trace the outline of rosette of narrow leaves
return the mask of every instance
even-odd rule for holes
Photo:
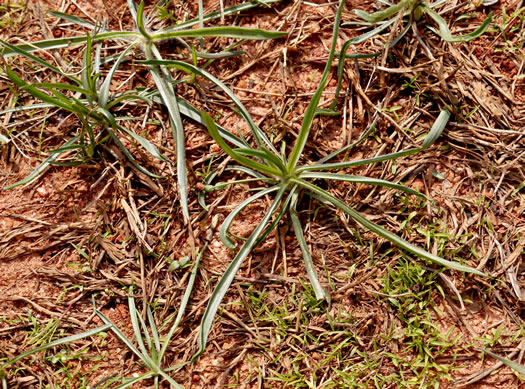
[[[6,369],[19,361],[42,351],[52,353],[55,347],[69,344],[88,337],[111,330],[137,358],[144,370],[141,374],[133,378],[117,377],[116,381],[123,382],[114,389],[122,389],[130,387],[139,382],[149,379],[153,380],[154,388],[158,389],[160,384],[163,380],[169,383],[170,387],[182,389],[182,385],[178,384],[168,373],[178,370],[189,362],[174,366],[167,366],[165,355],[173,337],[182,320],[193,289],[200,261],[208,245],[206,242],[202,249],[197,256],[192,268],[186,288],[176,317],[167,335],[162,338],[155,321],[154,314],[148,304],[146,308],[146,318],[143,318],[136,306],[134,296],[129,296],[128,304],[134,339],[130,339],[124,334],[121,329],[97,308],[95,302],[95,297],[92,298],[95,313],[104,324],[96,328],[81,333],[56,340],[44,345],[25,352],[0,365],[0,379],[2,383],[2,388],[7,388]]]
[[[94,42],[102,42],[110,40],[116,40],[126,43],[125,55],[118,56],[121,62],[125,56],[134,54],[133,48],[137,46],[141,48],[145,56],[162,103],[167,108],[173,136],[176,145],[177,157],[177,177],[182,211],[185,221],[189,221],[188,199],[188,185],[185,152],[185,140],[180,105],[175,93],[174,85],[175,81],[168,70],[162,63],[163,59],[161,53],[158,49],[158,44],[167,40],[175,40],[191,51],[195,65],[198,57],[206,58],[211,60],[243,53],[227,51],[219,53],[208,53],[196,50],[183,39],[190,38],[215,37],[235,38],[240,40],[253,39],[269,39],[281,37],[287,33],[236,27],[232,26],[210,27],[203,27],[203,23],[220,17],[219,11],[204,16],[200,6],[200,17],[175,26],[155,31],[148,30],[148,19],[144,13],[144,1],[137,6],[133,0],[128,0],[128,7],[137,28],[135,31],[111,31],[105,28],[98,29],[97,25],[78,17],[58,12],[51,13],[64,20],[94,31],[93,35],[90,39]],[[27,57],[35,51],[56,49],[81,44],[90,44],[84,35],[64,38],[46,40],[13,46],[3,42],[4,49],[1,56],[5,58],[15,55],[21,54]],[[261,5],[267,5],[280,0],[267,0],[246,3],[225,9],[223,15],[231,15]],[[101,116],[101,120],[112,121],[112,117],[105,111],[91,114]],[[92,92],[83,82],[81,93]],[[53,154],[52,158],[45,161],[43,165],[47,166],[57,158]],[[54,105],[63,99],[56,96],[55,102],[43,101]],[[111,58],[101,58],[100,63],[115,60]],[[49,66],[40,62],[34,55],[31,59],[49,68]],[[85,67],[92,66],[91,61],[85,61]],[[90,103],[93,96],[87,95],[87,99]],[[60,108],[69,110],[67,104]],[[90,145],[95,140],[90,137]],[[199,28],[192,28],[199,23]],[[38,98],[46,97],[39,94]],[[112,137],[118,145],[118,140]],[[92,151],[88,148],[88,154]],[[38,174],[30,178],[35,178]]]
[[[402,0],[397,3],[389,6],[383,10],[372,13],[368,13],[361,10],[355,10],[355,14],[365,22],[351,22],[345,24],[355,24],[373,27],[373,29],[363,34],[349,40],[350,44],[357,44],[365,41],[377,35],[386,30],[394,24],[399,16],[403,19],[402,23],[403,27],[401,33],[390,42],[390,47],[392,47],[400,41],[410,28],[413,21],[417,22],[421,20],[422,16],[426,14],[438,25],[438,31],[432,26],[428,27],[440,36],[444,40],[448,42],[467,42],[477,38],[483,34],[487,29],[491,21],[492,13],[490,13],[477,29],[468,34],[457,36],[453,36],[446,21],[433,9],[447,1],[443,0],[428,4],[424,1],[416,0]]]
[[[113,112],[115,107],[124,102],[140,100],[150,105],[151,100],[140,94],[131,91],[114,94],[110,93],[110,86],[115,74],[116,70],[127,54],[134,48],[135,44],[131,45],[118,56],[106,76],[102,78],[100,70],[100,50],[96,50],[94,58],[92,54],[92,37],[88,35],[86,39],[86,46],[83,59],[83,68],[80,79],[65,73],[50,63],[33,55],[22,48],[0,41],[0,45],[34,61],[48,70],[55,73],[57,78],[62,77],[68,79],[69,83],[60,82],[28,83],[6,65],[5,70],[8,77],[20,90],[28,93],[45,104],[37,106],[23,106],[16,110],[26,110],[45,107],[54,107],[74,114],[80,122],[80,128],[79,132],[59,147],[50,151],[51,155],[42,162],[32,173],[23,179],[5,188],[8,189],[31,182],[47,169],[50,165],[57,164],[70,166],[84,164],[94,157],[97,148],[102,144],[108,141],[113,141],[120,149],[129,161],[133,165],[140,171],[151,176],[158,177],[137,163],[133,155],[124,145],[120,139],[123,136],[141,145],[152,156],[160,160],[165,160],[157,148],[145,138],[136,133],[125,128],[119,122],[124,119],[131,119],[116,117]]]
[[[203,77],[217,85],[235,104],[239,115],[248,123],[257,146],[253,147],[246,145],[230,145],[222,136],[213,120],[206,112],[201,113],[211,136],[224,152],[240,166],[230,167],[248,174],[249,178],[238,181],[218,183],[213,187],[208,180],[206,190],[222,189],[227,185],[233,185],[240,182],[258,181],[262,184],[253,195],[241,203],[225,220],[220,229],[220,236],[225,245],[235,249],[235,244],[229,235],[229,226],[242,209],[263,196],[273,196],[273,200],[262,219],[242,245],[213,291],[202,320],[199,341],[199,350],[194,358],[198,357],[204,350],[213,321],[222,300],[246,257],[276,226],[283,217],[288,214],[303,255],[307,274],[317,299],[329,298],[328,293],[319,282],[298,214],[297,206],[300,196],[309,195],[344,212],[360,225],[420,259],[431,261],[437,265],[465,272],[482,275],[480,271],[459,263],[446,260],[410,243],[376,223],[372,222],[353,208],[316,184],[319,180],[352,182],[361,184],[381,186],[424,197],[421,193],[401,184],[378,179],[332,172],[341,169],[391,160],[417,153],[430,145],[444,129],[449,113],[444,110],[436,124],[432,128],[421,147],[365,159],[339,162],[330,162],[338,155],[349,151],[367,137],[373,129],[375,122],[358,141],[333,153],[313,164],[301,165],[300,161],[314,119],[317,115],[334,112],[317,109],[322,93],[327,83],[334,58],[337,38],[343,3],[341,2],[336,15],[330,52],[320,83],[308,106],[294,146],[287,155],[285,146],[279,151],[269,142],[264,133],[255,123],[243,105],[226,86],[210,74],[189,64],[170,60],[169,64],[187,72]]]

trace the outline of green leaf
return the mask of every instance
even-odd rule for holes
[[[473,268],[449,261],[434,255],[406,241],[375,223],[370,221],[343,202],[326,191],[310,183],[299,178],[291,177],[291,181],[318,195],[346,213],[357,222],[369,230],[375,233],[381,237],[388,240],[403,249],[421,258],[429,260],[439,265],[460,271],[485,276],[485,274]]]
[[[152,377],[154,376],[154,372],[150,371],[142,375],[129,379],[121,379],[126,381],[122,384],[117,386],[113,389],[123,389],[131,387],[136,383]]]
[[[109,131],[110,135],[115,143],[120,149],[124,154],[131,164],[141,172],[151,177],[156,178],[161,178],[163,177],[150,172],[146,169],[137,163],[136,160],[132,154],[127,149],[122,143],[119,138],[115,135],[113,131]]]
[[[153,156],[158,159],[162,161],[167,161],[167,160],[159,151],[156,146],[149,141],[143,137],[121,126],[118,126],[118,128],[133,138]]]
[[[237,246],[233,240],[228,236],[228,232],[231,224],[237,215],[247,206],[256,200],[270,193],[277,191],[279,189],[278,185],[273,187],[264,189],[260,191],[256,194],[252,196],[245,200],[234,209],[226,218],[220,227],[219,232],[220,238],[224,245],[231,249],[233,249]]]
[[[259,246],[276,227],[284,216],[289,210],[289,205],[297,190],[298,186],[293,184],[287,196],[286,200],[282,203],[281,208],[279,212],[272,222],[264,231],[260,236],[256,242],[254,248]]]
[[[16,54],[22,55],[31,60],[59,74],[62,76],[74,81],[77,85],[81,84],[80,80],[66,73],[59,68],[44,60],[38,57],[31,54],[31,53],[19,46],[12,45],[7,42],[0,40],[0,45],[4,46],[4,52],[0,51],[0,57],[7,57],[6,53],[11,52],[15,55]]]
[[[245,157],[237,153],[227,145],[220,135],[215,124],[213,120],[207,113],[203,111],[202,116],[204,122],[211,136],[224,152],[228,154],[231,158],[245,166],[263,173],[280,177],[282,176],[282,172],[276,169],[262,164]]]
[[[521,375],[525,377],[525,366],[512,361],[506,358],[500,356],[488,350],[484,349],[483,348],[483,352],[498,360],[502,362],[509,367],[514,370]]]
[[[272,204],[267,211],[265,215],[230,264],[216,286],[211,296],[201,322],[199,338],[198,341],[199,349],[192,359],[193,363],[203,352],[206,346],[208,337],[218,309],[233,280],[244,260],[251,251],[259,235],[263,230],[273,214],[277,209],[287,188],[283,185],[278,191]]]
[[[372,30],[351,39],[348,42],[353,45],[361,43],[377,35],[381,32],[388,28],[390,26],[394,24],[395,20],[395,18],[381,24],[377,27]]]
[[[73,106],[62,101],[54,98],[33,87],[15,74],[8,66],[5,69],[8,76],[11,81],[16,85],[21,88],[22,88],[33,96],[43,101],[56,107],[61,108],[68,111],[76,113],[77,111]]]
[[[182,319],[184,313],[188,304],[197,274],[198,268],[203,255],[206,250],[208,246],[208,242],[206,242],[196,258],[191,273],[184,295],[182,299],[176,319],[164,341],[162,348],[159,354],[159,360],[163,360],[162,359],[169,345],[175,331],[178,327]]]
[[[294,171],[305,146],[310,130],[313,121],[324,89],[328,80],[331,70],[333,60],[335,56],[338,34],[342,11],[344,6],[344,0],[341,1],[337,10],[334,26],[330,51],[325,68],[317,89],[312,98],[306,110],[301,128],[297,137],[296,142],[292,150],[288,159],[287,171],[290,175]]]
[[[363,135],[354,142],[342,148],[331,153],[314,164],[322,164],[342,153],[347,151],[351,149],[361,143],[375,130],[377,123],[377,116],[373,121],[369,128],[363,133]]]
[[[267,6],[273,3],[280,2],[281,0],[256,0],[251,2],[247,2],[242,4],[230,7],[224,9],[224,16],[235,14],[240,12],[245,11],[263,4]],[[189,28],[196,25],[200,23],[200,18],[195,18],[179,24],[173,27],[166,28],[166,29],[161,31],[166,32],[176,31]],[[204,16],[202,20],[204,23],[218,18],[221,16],[221,11],[216,11]]]
[[[107,317],[96,307],[94,297],[93,295],[93,304],[95,313],[106,325],[110,325],[111,329],[120,340],[139,358],[146,364],[148,364],[148,360],[137,348],[130,339],[128,339],[124,333]]]
[[[384,10],[375,12],[371,14],[361,10],[355,10],[356,15],[362,19],[368,22],[373,23],[377,23],[385,19],[389,18],[397,13],[409,4],[410,0],[403,0],[398,3],[391,6]]]
[[[152,41],[152,36],[148,33],[145,27],[144,18],[144,7],[145,5],[143,0],[142,0],[139,5],[137,12],[136,23],[138,28],[140,32],[148,41]]]
[[[443,109],[434,123],[429,133],[426,137],[422,145],[422,150],[428,147],[436,141],[442,133],[447,124],[451,114],[447,109]]]
[[[144,102],[148,104],[152,104],[153,102],[152,100],[144,96],[139,95],[135,94],[127,93],[114,98],[113,100],[105,105],[105,109],[109,111],[110,110],[115,106],[119,104],[124,101],[128,101],[139,100]]]
[[[185,223],[189,222],[188,189],[188,184],[186,160],[185,149],[185,139],[184,130],[177,100],[169,72],[165,69],[154,66],[150,66],[150,70],[155,83],[159,91],[163,101],[168,110],[170,119],[170,124],[172,128],[172,134],[176,144],[177,164],[177,180],[179,188],[180,202]],[[145,48],[146,56],[148,60],[154,59],[153,54],[158,59],[163,60],[155,46],[148,44]]]
[[[96,25],[93,23],[85,19],[72,15],[64,13],[58,11],[54,11],[50,10],[51,11],[47,11],[47,12],[56,17],[75,24],[79,26],[84,27],[90,29],[95,29]]]
[[[315,294],[317,300],[329,299],[327,292],[320,284],[318,277],[309,248],[305,239],[304,234],[298,215],[296,208],[297,200],[297,196],[295,196],[289,209],[289,213],[296,236],[303,255],[306,271]]]
[[[255,150],[251,148],[239,148],[234,150],[237,154],[242,155],[255,157],[278,169],[282,172],[282,175],[285,175],[286,171],[283,162],[277,156],[267,149],[263,148],[263,150]]]
[[[0,366],[0,372],[9,366],[26,357],[39,352],[44,351],[57,346],[70,343],[108,330],[114,326],[111,324],[105,324],[105,325],[86,331],[82,333],[70,336],[60,339],[56,340],[44,345],[25,352],[8,361]]]
[[[163,61],[162,64],[167,65],[172,65],[177,68],[188,73],[198,75],[207,79],[222,89],[225,94],[232,100],[239,110],[239,114],[246,120],[258,145],[261,146],[264,144],[277,155],[278,152],[262,130],[258,127],[245,107],[235,95],[225,84],[209,73],[190,64],[179,61]],[[145,61],[147,64],[149,61]]]
[[[492,11],[488,16],[475,31],[465,35],[453,37],[449,29],[446,21],[437,13],[430,8],[426,6],[422,5],[422,9],[437,23],[440,31],[440,35],[445,41],[452,42],[467,42],[477,38],[483,34],[488,28],[491,21],[492,15]]]
[[[180,113],[205,126],[205,123],[202,117],[201,112],[191,105],[185,101],[177,97],[177,102],[179,106]],[[222,138],[236,146],[241,148],[245,147],[249,147],[249,145],[238,137],[233,134],[221,126],[217,124],[215,124]]]
[[[36,87],[54,90],[59,89],[69,90],[83,94],[87,96],[94,96],[95,94],[91,91],[77,86],[64,83],[35,83],[22,87],[23,90],[28,89],[34,87]]]
[[[118,67],[128,53],[136,46],[136,42],[128,47],[121,53],[108,73],[105,79],[100,88],[98,101],[100,106],[104,108],[108,109],[106,106],[108,105],[110,89],[111,83],[113,79],[115,73]]]
[[[16,187],[21,185],[25,185],[30,183],[33,181],[52,165],[52,163],[59,157],[60,153],[53,153],[40,164],[33,172],[23,179],[15,183],[4,188],[4,190],[8,190]],[[63,145],[62,147],[70,146],[79,141],[80,137],[77,135]]]
[[[74,37],[62,38],[38,41],[27,44],[14,45],[11,47],[6,47],[0,57],[7,58],[16,55],[23,54],[21,55],[28,56],[25,54],[32,52],[38,51],[55,49],[68,47],[78,45],[86,42],[86,36],[79,37]]]
[[[205,28],[166,32],[156,32],[151,35],[151,40],[155,41],[159,41],[177,38],[198,38],[207,36],[212,37],[220,37],[233,38],[257,40],[273,39],[282,37],[288,34],[286,32],[272,31],[268,31],[260,29],[253,29],[237,27],[209,27]]]
[[[138,318],[140,314],[137,310],[134,302],[134,298],[130,296],[128,299],[128,303],[130,318],[132,325],[135,338],[141,351],[142,359],[148,366],[151,370],[156,365],[149,355],[144,343],[142,335],[139,324]]]
[[[10,139],[6,136],[0,133],[0,144],[6,144],[10,142]]]
[[[371,158],[360,160],[321,164],[315,164],[304,166],[297,168],[296,172],[301,173],[306,171],[319,170],[326,170],[346,168],[350,167],[363,165],[368,164],[381,162],[389,160],[393,160],[402,157],[414,154],[421,151],[421,147],[412,149]]]
[[[421,197],[425,198],[429,200],[427,196],[420,192],[404,185],[398,184],[385,180],[373,178],[359,176],[347,175],[332,173],[313,172],[307,173],[300,174],[300,179],[320,179],[341,181],[348,182],[387,187],[388,188],[398,190]]]
[[[196,52],[196,56],[200,58],[209,59],[219,59],[232,57],[241,55],[246,54],[246,51],[240,50],[236,50],[234,51],[225,51],[217,53]]]

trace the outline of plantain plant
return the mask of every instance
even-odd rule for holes
[[[350,150],[365,139],[374,129],[375,121],[359,140],[311,164],[300,164],[314,118],[319,115],[333,115],[333,105],[328,111],[317,108],[328,80],[335,55],[336,44],[344,1],[341,1],[337,11],[329,56],[320,82],[305,112],[303,121],[294,146],[288,154],[285,143],[278,151],[262,130],[257,126],[244,106],[227,87],[211,74],[190,64],[177,61],[165,61],[164,65],[170,65],[194,75],[203,77],[217,85],[234,103],[240,116],[248,123],[257,147],[247,145],[231,147],[222,136],[212,118],[206,112],[202,112],[202,116],[211,136],[224,152],[239,165],[230,168],[247,174],[250,178],[212,185],[208,179],[206,188],[208,191],[221,189],[228,185],[244,182],[260,182],[264,185],[257,189],[256,193],[237,206],[224,221],[220,229],[220,236],[224,244],[232,249],[236,247],[228,232],[232,222],[244,208],[263,196],[272,195],[274,199],[263,217],[251,234],[244,242],[214,289],[202,319],[199,340],[199,350],[193,358],[196,358],[204,351],[209,333],[219,306],[243,262],[253,249],[267,237],[285,215],[289,216],[297,239],[301,249],[307,274],[317,299],[329,299],[328,293],[319,282],[311,254],[308,248],[298,213],[298,202],[302,195],[308,195],[329,205],[341,210],[362,226],[394,244],[404,251],[420,259],[430,261],[440,266],[468,273],[485,275],[480,271],[462,264],[446,260],[410,243],[379,225],[369,220],[353,208],[314,183],[319,180],[341,181],[380,186],[402,191],[417,196],[425,196],[419,192],[401,184],[378,179],[332,172],[341,169],[386,161],[415,154],[430,146],[443,131],[450,116],[447,110],[443,109],[420,147],[367,159],[336,162],[330,162],[337,156]]]
[[[146,60],[150,61],[148,66],[157,88],[154,94],[158,94],[162,103],[168,110],[172,134],[176,145],[177,159],[177,175],[182,213],[185,221],[189,221],[187,172],[185,152],[185,138],[181,115],[182,110],[195,119],[195,110],[176,97],[174,86],[175,81],[166,67],[155,62],[163,59],[158,47],[159,43],[169,40],[175,40],[190,50],[194,64],[199,57],[212,60],[242,53],[229,50],[219,53],[207,53],[202,50],[198,51],[183,39],[189,38],[220,37],[243,39],[269,39],[281,37],[287,33],[227,26],[221,27],[203,27],[204,22],[219,18],[222,14],[216,11],[205,16],[200,6],[198,18],[156,31],[149,31],[148,21],[144,13],[144,1],[137,6],[133,0],[128,0],[128,8],[137,27],[135,31],[111,31],[78,17],[58,12],[50,12],[55,16],[93,31],[91,35],[46,40],[13,46],[0,40],[3,51],[0,56],[5,59],[15,55],[21,55],[67,78],[72,84],[49,84],[30,85],[7,67],[6,70],[11,81],[34,96],[43,101],[37,108],[53,106],[75,113],[82,123],[81,132],[57,149],[29,176],[10,187],[31,182],[51,164],[55,163],[59,155],[73,148],[80,148],[82,154],[76,154],[75,163],[93,156],[95,146],[105,139],[103,134],[95,136],[92,122],[102,126],[130,160],[135,163],[134,158],[122,145],[114,133],[116,128],[132,137],[156,157],[163,158],[149,142],[119,125],[110,109],[126,99],[146,99],[143,96],[133,93],[110,97],[109,88],[111,80],[118,66],[134,53],[135,48],[141,48]],[[37,51],[57,49],[86,43],[82,81],[69,76],[64,70],[42,60],[30,53]],[[93,66],[91,52],[92,43],[102,44],[107,41],[116,41],[125,42],[126,47],[120,55],[100,58],[101,46],[96,57],[95,66]],[[223,15],[230,15],[262,4],[266,6],[279,0],[259,0],[231,7],[224,10]],[[114,65],[97,94],[97,86],[100,75],[100,65],[114,61]],[[76,92],[74,96],[67,96],[54,89],[61,89]],[[86,144],[84,140],[86,134],[89,139]],[[200,28],[192,28],[198,24]],[[36,108],[32,106],[23,109]]]

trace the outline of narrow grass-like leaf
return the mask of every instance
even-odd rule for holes
[[[121,126],[118,126],[118,128],[133,138],[153,156],[158,159],[162,161],[167,161],[167,160],[159,151],[156,146],[149,141],[143,137],[139,135],[134,132],[127,129]]]
[[[31,54],[31,53],[19,46],[8,44],[10,43],[0,40],[0,44],[9,50],[14,54],[22,55],[31,60],[53,71],[62,76],[74,81],[78,85],[82,84],[80,80],[64,72],[59,68],[52,64],[38,57]],[[2,51],[0,51],[0,57],[2,56]],[[6,51],[3,52],[3,53],[5,57]]]
[[[209,59],[219,59],[232,57],[241,55],[246,54],[246,51],[240,50],[237,50],[233,51],[225,51],[217,53],[212,53],[196,52],[196,56],[200,58]]]
[[[13,48],[6,47],[1,55],[1,57],[7,58],[12,56],[21,54],[20,49],[27,53],[44,50],[48,50],[68,47],[84,43],[87,41],[85,36],[80,37],[75,37],[61,38],[46,40],[39,41],[26,44],[13,45]]]
[[[130,296],[128,299],[128,304],[130,316],[135,338],[140,349],[144,358],[141,358],[145,361],[150,368],[155,365],[154,361],[152,360],[144,343],[142,333],[140,327],[138,318],[140,314],[137,310],[135,305],[134,298]],[[144,333],[147,333],[147,329],[145,329]]]
[[[375,130],[377,123],[377,118],[375,118],[370,126],[361,137],[349,145],[345,146],[340,149],[335,151],[324,157],[314,164],[321,164],[325,163],[336,156],[349,150],[361,143]]]
[[[297,168],[296,172],[299,173],[307,171],[318,170],[326,170],[346,168],[355,166],[359,166],[367,164],[382,162],[389,160],[393,160],[402,157],[414,154],[422,150],[423,149],[417,148],[406,150],[405,151],[397,152],[367,159],[350,161],[332,163],[320,164],[315,164],[303,166]]]
[[[385,22],[381,24],[377,27],[372,30],[353,38],[348,41],[349,43],[354,45],[357,44],[361,43],[377,35],[386,29],[390,26],[394,24],[395,20],[396,19],[392,19],[390,20]]]
[[[128,388],[137,383],[146,379],[150,378],[154,376],[154,373],[150,371],[140,376],[129,379],[125,379],[123,380],[127,381],[122,384],[115,387],[114,389],[123,389]]]
[[[159,371],[159,375],[161,376],[168,381],[172,388],[179,389],[184,389],[184,387],[180,385],[175,381],[166,373],[163,371]]]
[[[144,18],[144,7],[145,5],[143,0],[142,0],[139,5],[137,12],[136,20],[136,24],[140,32],[148,41],[152,41],[152,37],[148,32],[145,27]]]
[[[1,115],[12,112],[19,112],[31,110],[35,109],[48,108],[52,108],[56,107],[52,104],[46,103],[39,103],[37,104],[33,104],[22,106],[10,108],[2,111],[0,111],[0,115]]]
[[[137,14],[137,8],[136,4],[134,0],[127,0],[127,2],[128,8],[132,16],[133,21],[137,24],[138,15]]]
[[[335,53],[341,16],[345,1],[341,0],[335,18],[331,46],[326,65],[317,89],[312,98],[305,112],[303,122],[294,146],[288,159],[287,171],[290,175],[294,171],[298,161],[302,153],[307,140],[314,117],[324,89],[329,77]]]
[[[47,11],[47,12],[56,17],[72,23],[85,28],[91,29],[95,29],[96,25],[93,23],[85,19],[70,14],[64,13],[57,11],[49,10],[51,11]],[[107,31],[103,30],[101,31],[105,32]]]
[[[451,114],[447,109],[443,109],[434,123],[430,131],[423,141],[422,148],[424,149],[428,147],[436,141],[442,133],[447,124]]]
[[[0,144],[6,144],[10,142],[10,139],[6,136],[0,133]]]
[[[243,183],[258,182],[270,182],[275,183],[275,179],[264,177],[262,178],[259,177],[255,178],[251,178],[225,182],[220,182],[212,186],[211,185],[207,186],[205,190],[208,191],[217,190],[221,190],[231,185],[235,185]]]
[[[219,232],[220,238],[224,245],[231,249],[233,249],[237,246],[235,242],[228,236],[228,232],[231,224],[237,215],[247,206],[256,200],[270,193],[277,191],[279,189],[278,185],[273,187],[267,188],[260,191],[254,195],[245,200],[234,209],[230,213],[225,219],[220,227]]]
[[[38,99],[57,107],[72,112],[77,112],[71,105],[64,102],[58,99],[54,98],[39,90],[33,87],[15,74],[9,67],[5,68],[7,74],[9,78],[14,84],[23,89]]]
[[[151,34],[151,40],[155,41],[159,41],[177,38],[189,38],[212,37],[219,37],[234,38],[256,40],[262,40],[279,38],[287,35],[287,32],[272,31],[268,31],[260,29],[253,29],[237,27],[208,27],[206,28],[193,29],[168,32],[157,32]]]
[[[224,9],[224,16],[228,16],[234,14],[259,6],[262,4],[267,5],[282,1],[280,0],[255,0],[257,1],[248,2],[238,5],[230,7]],[[186,29],[187,29],[196,25],[199,24],[199,18],[195,18],[179,24],[175,26],[167,28],[161,31],[164,33]],[[220,11],[216,11],[206,15],[202,19],[204,23],[218,18],[222,15]]]
[[[362,19],[368,22],[372,23],[376,23],[384,20],[394,15],[402,9],[408,4],[410,0],[403,0],[398,3],[391,6],[384,10],[375,12],[371,14],[361,10],[355,10],[356,15]]]
[[[173,87],[170,74],[164,69],[152,65],[150,68],[152,76],[169,113],[172,130],[172,134],[176,144],[177,164],[177,178],[179,189],[180,200],[183,216],[185,222],[189,222],[188,193],[188,189],[187,168],[186,164],[184,128],[182,122],[176,96]],[[159,53],[153,45],[149,44],[145,46],[146,57],[149,60],[156,58],[162,60]]]
[[[318,277],[309,248],[305,239],[304,234],[298,215],[296,208],[297,199],[294,199],[289,209],[289,212],[292,223],[304,260],[306,271],[317,300],[327,299],[326,292],[320,283]]]
[[[177,102],[179,106],[180,113],[185,116],[190,118],[195,121],[205,126],[205,124],[202,118],[201,112],[191,105],[184,100],[177,97]],[[221,126],[217,124],[215,124],[220,134],[224,139],[237,147],[251,147],[247,143]]]
[[[197,274],[200,262],[208,246],[208,242],[206,242],[197,256],[191,272],[185,292],[181,301],[178,313],[174,323],[171,328],[168,334],[164,340],[162,347],[159,353],[159,361],[162,361],[163,356],[164,356],[168,346],[175,331],[178,327],[182,319],[183,315],[185,311],[191,295]]]
[[[364,184],[368,185],[381,186],[405,192],[414,195],[425,198],[429,200],[427,196],[420,192],[409,187],[399,184],[394,183],[386,180],[379,179],[360,176],[346,175],[333,173],[313,172],[307,172],[300,175],[300,178],[305,179],[319,179],[332,180]]]
[[[280,170],[284,176],[285,172],[286,174],[286,169],[283,163],[279,158],[279,157],[272,153],[268,150],[264,148],[262,150],[255,150],[251,148],[239,148],[234,150],[237,153],[241,155],[255,157]]]
[[[220,135],[213,120],[207,113],[203,111],[202,113],[202,117],[209,132],[212,137],[215,141],[221,148],[225,152],[233,159],[238,162],[252,169],[257,170],[266,174],[273,175],[280,177],[282,176],[282,172],[276,169],[262,164],[245,157],[237,153],[227,145]]]
[[[488,350],[484,349],[483,348],[483,352],[500,361],[518,373],[522,376],[525,377],[525,366],[512,361],[504,357],[502,357]]]
[[[91,91],[78,86],[73,85],[64,83],[35,83],[22,87],[23,90],[28,89],[32,87],[38,88],[51,89],[51,90],[62,89],[77,92],[83,94],[87,96],[95,96],[95,94]]]
[[[155,349],[155,353],[159,356],[161,348],[160,339],[153,315],[153,314],[149,305],[148,304],[146,311],[146,313],[148,321],[152,334]],[[161,362],[160,357],[158,357],[156,361],[156,362],[160,363]]]
[[[389,45],[389,49],[393,48],[406,34],[410,29],[411,28],[411,24],[410,23],[406,23],[401,33],[391,41]]]
[[[47,158],[34,170],[28,176],[21,180],[15,183],[4,188],[4,190],[8,190],[16,187],[21,185],[25,185],[30,183],[43,173],[46,169],[50,167],[53,162],[59,157],[60,153],[54,153]],[[70,146],[79,141],[80,137],[81,136],[77,135],[64,144],[62,147]]]
[[[139,100],[144,102],[148,104],[152,104],[153,102],[152,100],[144,96],[139,95],[135,94],[129,94],[127,93],[116,97],[109,102],[105,107],[107,110],[110,110],[115,106],[119,104],[124,101],[130,101]]]
[[[51,342],[44,345],[31,350],[25,352],[8,361],[0,366],[0,371],[9,366],[26,357],[39,352],[47,350],[56,346],[70,343],[108,330],[112,328],[113,324],[105,324],[105,325],[86,331],[82,333],[70,336],[60,339]]]
[[[149,365],[148,360],[133,343],[132,341],[128,339],[124,333],[108,318],[95,306],[94,295],[93,298],[93,303],[95,312],[100,319],[107,325],[111,325],[111,329],[120,340],[139,358],[146,364]]]
[[[325,199],[349,215],[350,217],[363,226],[383,238],[388,240],[403,249],[421,258],[429,260],[439,265],[460,271],[485,276],[485,274],[473,268],[449,261],[428,252],[406,241],[375,223],[370,221],[343,202],[326,191],[310,183],[299,178],[292,177],[290,180],[295,183],[316,194]]]
[[[199,349],[192,359],[194,362],[202,353],[206,346],[208,337],[218,309],[235,276],[244,260],[250,253],[258,237],[263,230],[273,214],[277,209],[287,188],[283,185],[279,190],[275,197],[273,202],[260,222],[232,261],[216,286],[211,296],[201,322],[200,331],[198,342]]]
[[[87,39],[86,36],[77,36],[74,37],[51,39],[33,42],[25,44],[15,45],[15,47],[28,53],[37,51],[59,49],[74,46],[85,43]],[[116,31],[112,32],[105,32],[98,34],[93,37],[93,41],[96,42],[113,39],[118,39],[126,41],[133,41],[141,38],[142,36],[140,33],[132,31]],[[20,53],[10,48],[6,47],[0,57],[6,58],[20,54]]]
[[[172,65],[180,70],[203,77],[207,79],[216,85],[232,100],[239,110],[239,114],[245,119],[249,126],[256,141],[259,146],[264,146],[264,144],[277,155],[278,152],[262,130],[258,127],[245,107],[230,89],[223,83],[215,77],[206,71],[184,62],[178,61],[163,61],[163,64],[168,65]],[[148,61],[145,61],[146,64]]]
[[[282,202],[281,208],[278,214],[274,218],[274,219],[263,232],[255,243],[254,248],[258,247],[259,245],[263,243],[268,236],[276,227],[280,221],[281,221],[285,214],[289,213],[289,206],[295,194],[298,189],[298,185],[292,185],[292,186],[284,202]]]
[[[136,44],[132,44],[123,51],[119,56],[111,68],[106,77],[100,88],[98,101],[100,106],[107,109],[107,105],[109,100],[110,87],[115,73],[118,67],[128,53],[134,48]]]
[[[422,5],[423,10],[437,23],[440,31],[440,35],[445,41],[452,42],[467,42],[477,38],[483,34],[488,28],[490,24],[492,16],[492,11],[476,30],[468,34],[454,37],[451,33],[449,29],[446,21],[437,13],[430,8],[426,6]]]
[[[110,135],[115,143],[120,149],[133,166],[135,167],[141,172],[151,177],[156,178],[162,178],[162,176],[157,175],[149,171],[137,163],[135,158],[127,149],[122,143],[119,138],[115,135],[113,131],[109,131]]]

